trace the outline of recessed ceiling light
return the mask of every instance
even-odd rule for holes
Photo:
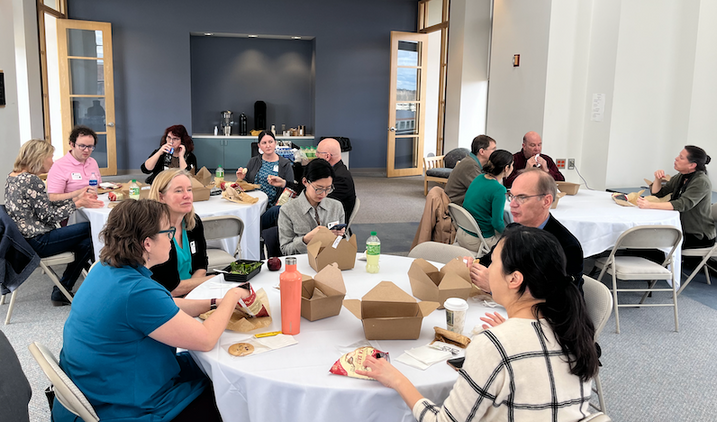
[[[255,35],[248,35],[248,38],[256,38],[259,36]]]
[[[211,36],[214,34],[212,33],[207,32],[203,34],[206,36]]]
[[[291,39],[295,40],[299,40],[302,38],[298,36],[292,36]]]

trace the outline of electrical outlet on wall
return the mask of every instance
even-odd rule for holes
[[[573,158],[569,158],[568,161],[568,168],[569,170],[573,170],[575,167],[575,159]]]

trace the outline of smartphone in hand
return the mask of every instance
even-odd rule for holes
[[[347,227],[347,224],[336,224],[327,228],[329,228],[329,230],[339,230],[343,229]]]
[[[465,360],[465,357],[461,357],[459,358],[449,359],[447,360],[447,364],[457,371],[461,369]]]

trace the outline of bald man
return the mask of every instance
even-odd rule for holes
[[[522,149],[514,154],[514,171],[503,181],[506,188],[510,189],[513,182],[521,170],[531,167],[537,168],[549,174],[555,181],[565,181],[564,177],[557,167],[552,158],[545,154],[542,154],[542,140],[539,134],[533,131],[525,133],[523,138]]]
[[[351,174],[341,159],[341,150],[339,142],[333,138],[326,138],[319,143],[316,150],[316,156],[329,162],[333,168],[336,176],[333,182],[334,190],[328,197],[335,199],[341,202],[344,208],[345,217],[348,221],[354,208],[356,200],[356,196],[354,182]]]

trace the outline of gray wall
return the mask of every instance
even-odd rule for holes
[[[233,110],[236,126],[231,133],[238,134],[239,115],[243,112],[248,118],[248,130],[256,129],[254,115],[254,103],[259,99],[267,104],[266,129],[270,129],[272,124],[276,124],[277,134],[281,131],[282,123],[288,128],[305,125],[308,133],[313,133],[313,78],[312,60],[313,56],[313,40],[293,40],[255,39],[225,37],[191,36],[191,49],[192,127],[194,133],[212,134],[214,126],[220,126],[220,110]]]
[[[354,147],[350,161],[351,167],[385,168],[388,104],[390,31],[416,31],[417,0],[325,0],[285,1],[207,0],[202,2],[185,0],[121,1],[99,0],[72,0],[68,12],[72,19],[101,21],[113,23],[118,169],[137,169],[158,144],[164,128],[173,124],[185,124],[191,132],[191,83],[190,32],[215,32],[315,36],[315,135],[320,136],[343,136],[351,138]]]

